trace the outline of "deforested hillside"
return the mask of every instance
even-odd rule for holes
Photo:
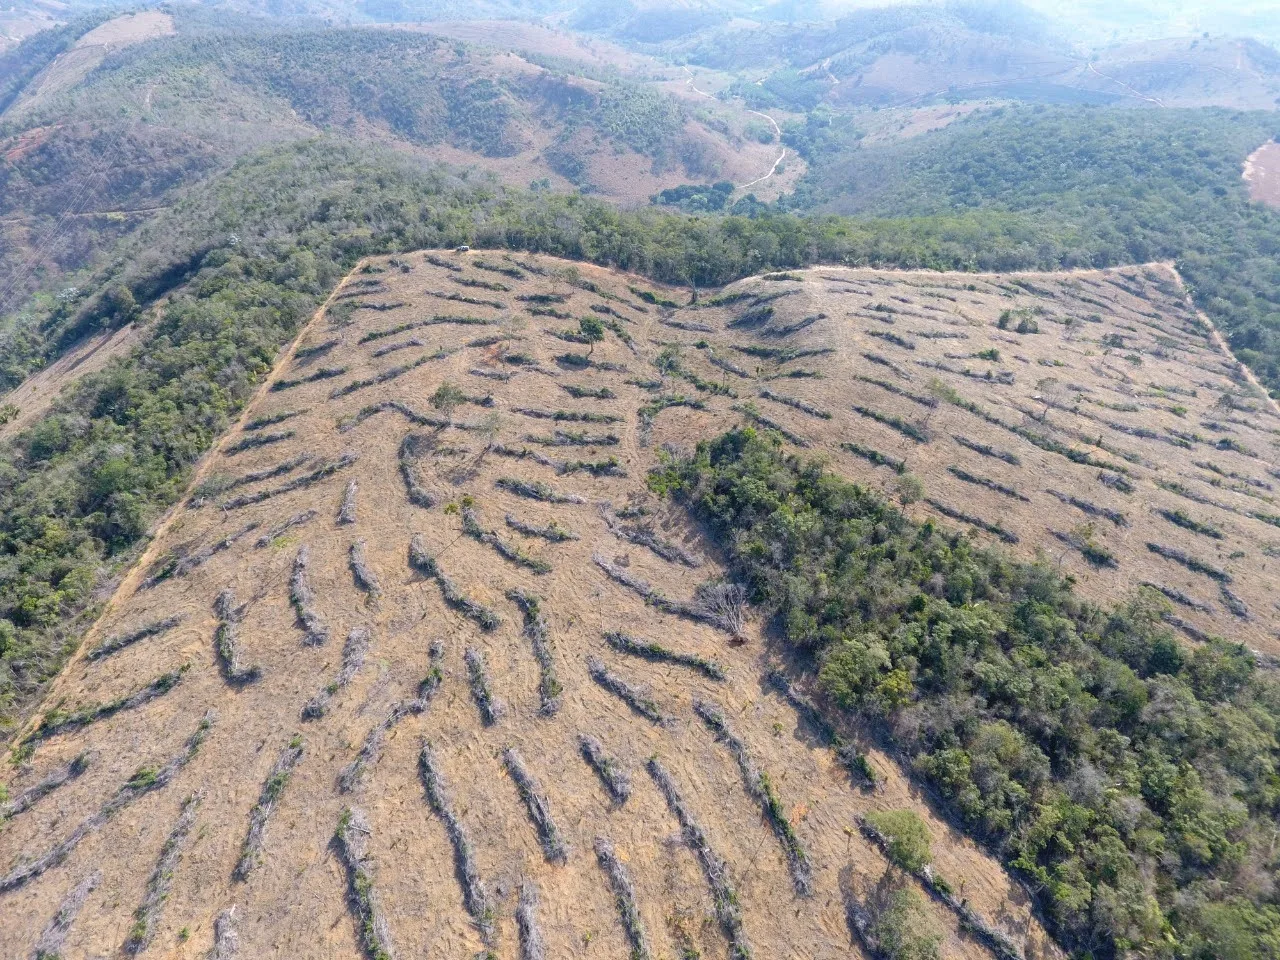
[[[1188,305],[1177,275],[1163,265],[1071,274],[925,274],[823,267],[761,276],[689,297],[628,275],[545,256],[428,251],[366,259],[338,286],[201,469],[15,744],[0,816],[0,953],[82,955],[147,951],[194,957],[592,956],[833,957],[916,947],[948,957],[1053,957],[1089,941],[1100,955],[1266,923],[1268,780],[1277,752],[1267,664],[1280,649],[1269,568],[1280,538],[1273,488],[1280,417]]]
[[[431,253],[369,261],[341,286],[198,477],[193,496],[164,527],[20,743],[11,799],[83,756],[76,774],[10,821],[3,836],[3,952],[28,950],[61,902],[82,899],[66,954],[112,952],[135,934],[156,949],[203,957],[223,924],[234,931],[242,957],[280,948],[295,956],[517,955],[524,924],[539,930],[548,956],[574,956],[586,946],[613,955],[660,956],[681,949],[740,956],[836,956],[847,952],[846,895],[871,896],[887,861],[857,829],[859,815],[908,806],[928,816],[890,760],[871,757],[882,788],[864,792],[783,696],[763,688],[762,629],[708,544],[644,486],[657,432],[677,415],[651,387],[663,309],[640,298],[666,299],[628,277],[549,258]],[[963,878],[971,909],[1037,955],[1052,955],[1020,889],[993,862],[930,815],[938,872]],[[925,910],[953,956],[989,956],[947,907],[932,902]],[[154,896],[158,862],[176,847],[161,899]],[[127,858],[109,852],[124,837],[137,838]]]
[[[1147,582],[1176,603],[1176,622],[1193,637],[1205,632],[1243,641],[1267,656],[1280,654],[1280,611],[1269,596],[1268,569],[1277,556],[1280,413],[1189,305],[1178,274],[1163,265],[1111,271],[975,277],[817,269],[748,280],[664,322],[662,362],[689,376],[680,389],[698,397],[697,382],[728,397],[709,404],[783,427],[795,445],[829,455],[837,469],[900,498],[903,485],[912,508],[965,524],[1025,555],[1047,554],[1094,596],[1116,598]],[[679,426],[706,419],[709,433],[719,426],[707,413],[689,412]]]

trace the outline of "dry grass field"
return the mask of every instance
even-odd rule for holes
[[[643,478],[665,444],[684,448],[746,418],[783,428],[792,444],[891,494],[924,485],[911,510],[1061,565],[1096,599],[1118,598],[1148,581],[1175,598],[1183,630],[1236,636],[1264,655],[1280,654],[1272,570],[1280,539],[1274,494],[1280,415],[1256,396],[1186,303],[1177,276],[1162,266],[1064,275],[952,275],[823,268],[749,279],[675,309],[688,295],[602,269],[539,257],[432,252],[369,260],[343,282],[197,476],[193,496],[168,517],[26,732],[29,756],[3,773],[11,801],[54,777],[53,785],[0,829],[0,956],[26,956],[41,942],[72,958],[143,949],[163,957],[312,957],[400,956],[725,957],[733,935],[759,959],[854,956],[844,902],[880,879],[887,861],[856,829],[859,815],[911,806],[931,823],[937,870],[1029,957],[1054,957],[1024,893],[993,859],[936,818],[891,757],[869,751],[884,787],[864,793],[765,675],[774,664],[761,622],[734,631],[699,604],[700,586],[724,575],[714,550],[676,510],[647,495]],[[695,698],[716,705],[754,765],[768,774],[813,874],[807,895],[729,749],[694,711]],[[993,956],[942,904],[930,900],[948,958]],[[700,861],[660,784],[664,770],[708,846]],[[741,932],[716,919],[712,880],[740,906]],[[631,953],[619,905],[632,902],[649,951]],[[606,339],[590,347],[572,340],[581,316],[605,321]],[[611,632],[662,646],[666,660],[634,656]],[[520,952],[518,929],[539,931],[546,953]]]

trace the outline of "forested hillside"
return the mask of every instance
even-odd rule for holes
[[[5,454],[0,482],[0,539],[5,567],[0,575],[0,709],[11,723],[74,647],[102,581],[131,559],[160,511],[178,497],[193,465],[243,404],[282,346],[356,258],[370,253],[463,243],[540,251],[622,267],[677,284],[720,284],[758,270],[870,257],[879,262],[948,261],[952,252],[904,223],[890,227],[791,216],[719,219],[622,212],[600,201],[527,192],[420,167],[392,154],[318,140],[248,158],[128,238],[112,264],[71,296],[50,298],[19,320],[8,340],[6,363],[14,378],[88,332],[121,325],[156,310],[138,352],[77,384],[46,419],[21,435]]]
[[[107,240],[127,234],[190,186],[254,150],[327,132],[365,143],[395,144],[430,160],[476,164],[513,184],[590,192],[633,206],[657,191],[693,178],[752,180],[770,163],[777,148],[744,138],[742,110],[710,104],[695,110],[656,84],[565,60],[539,65],[514,53],[477,48],[417,31],[376,29],[331,31],[275,25],[180,7],[174,16],[179,34],[117,49],[84,75],[41,91],[34,77],[94,24],[86,19],[34,38],[0,59],[0,85],[38,91],[0,119],[0,271],[8,297],[0,312],[12,311],[20,297],[52,282],[58,274],[88,266]]]
[[[934,526],[913,524],[881,497],[840,480],[821,465],[784,454],[779,442],[746,429],[700,445],[697,455],[672,463],[652,483],[679,494],[719,533],[758,600],[774,611],[787,647],[799,663],[814,671],[829,702],[891,738],[917,772],[974,832],[1033,882],[1059,932],[1081,957],[1142,956],[1242,960],[1280,953],[1280,911],[1274,905],[1276,762],[1280,754],[1280,686],[1230,643],[1210,643],[1188,653],[1160,622],[1160,602],[1150,595],[1107,610],[1084,604],[1048,565],[1021,565]]]

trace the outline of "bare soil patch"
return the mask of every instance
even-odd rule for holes
[[[1280,208],[1280,144],[1272,141],[1259,148],[1246,159],[1243,172],[1252,199],[1272,207]]]

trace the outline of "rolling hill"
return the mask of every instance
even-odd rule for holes
[[[1020,884],[990,856],[1015,861],[996,820],[983,824],[936,765],[961,742],[974,754],[976,792],[993,812],[1027,788],[1041,804],[1081,803],[1105,819],[1159,802],[1104,765],[1107,749],[1145,765],[1176,748],[1198,769],[1244,769],[1209,746],[1161,746],[1163,713],[1116,719],[1127,643],[1146,636],[1128,617],[1165,617],[1199,659],[1129,670],[1155,702],[1182,671],[1229,669],[1215,632],[1248,639],[1238,678],[1280,653],[1268,564],[1276,549],[1273,479],[1280,417],[1189,306],[1177,275],[1164,266],[1052,274],[933,274],[825,267],[753,277],[683,304],[684,294],[629,275],[544,256],[429,251],[364,259],[332,293],[195,476],[190,496],[169,515],[17,742],[0,849],[4,952],[164,950],[179,956],[470,954],[521,956],[631,955],[844,956],[866,928],[886,867],[875,812],[914,810],[934,836],[932,869],[901,875],[899,890],[931,890],[918,923],[937,928],[948,956],[1057,956]],[[850,521],[868,510],[867,540],[890,565],[934,548],[933,564],[885,579],[861,629],[907,629],[906,611],[978,617],[931,628],[962,659],[987,623],[1035,603],[1035,630],[1098,622],[1098,657],[1023,664],[1032,689],[1071,668],[1100,684],[1094,776],[1130,783],[1115,809],[1079,781],[1069,752],[1036,768],[1019,736],[1052,750],[1061,704],[1005,712],[1001,658],[951,665],[987,707],[969,720],[971,740],[932,742],[925,730],[971,708],[938,696],[947,667],[913,654],[921,713],[898,713],[890,742],[833,679],[855,639],[819,642],[792,610],[780,624],[751,613],[773,576],[801,591],[825,582],[752,541],[778,521],[799,537],[819,515]],[[1149,869],[1182,886],[1142,833],[1124,837],[1105,874],[1053,846],[1016,862],[1024,878],[1037,857],[1053,883],[1037,900],[1066,942],[1078,936],[1063,884],[1080,868],[1100,899]],[[1254,681],[1211,675],[1230,687],[1183,693],[1185,711],[1214,695],[1230,711]],[[792,472],[823,515],[768,494]],[[911,521],[866,492],[836,490],[837,477],[854,478],[905,503]],[[985,749],[999,749],[1012,784],[994,787],[978,769]],[[740,454],[691,444],[749,423]],[[747,497],[785,514],[725,526]],[[783,460],[782,450],[822,455],[832,480]],[[996,558],[1005,547],[1039,563],[1034,577]],[[984,599],[958,600],[987,574],[994,579]],[[719,485],[712,471],[770,470]],[[806,593],[818,618],[837,601]],[[1144,614],[1123,606],[1137,589]]]
[[[224,24],[209,12],[185,6],[171,15],[151,12],[67,26],[62,50],[40,36],[12,54],[12,76],[0,63],[0,81],[12,80],[13,100],[0,116],[0,151],[7,160],[0,175],[0,275],[6,312],[35,289],[53,287],[58,276],[97,263],[94,256],[242,156],[275,144],[311,139],[326,133],[404,151],[423,163],[445,162],[525,186],[593,193],[628,207],[646,203],[652,194],[690,180],[752,182],[770,169],[779,148],[743,134],[752,117],[737,106],[675,98],[642,71],[634,78],[614,67],[500,47],[495,33],[482,48],[412,29],[323,30],[229,17]],[[28,77],[18,67],[35,61],[42,43],[48,64]],[[755,191],[767,199],[777,195],[765,185]]]

